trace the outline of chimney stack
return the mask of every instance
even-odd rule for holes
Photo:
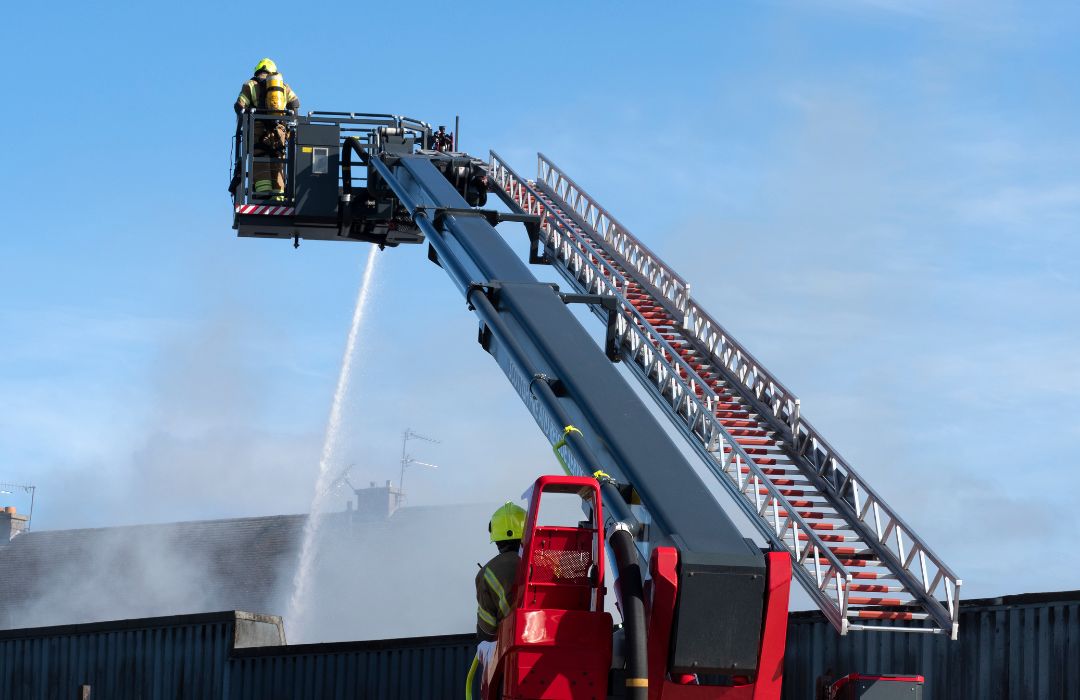
[[[404,493],[401,489],[394,487],[390,481],[386,481],[384,486],[376,486],[374,481],[369,488],[353,490],[356,496],[355,505],[355,511],[351,508],[354,521],[384,521],[391,517],[397,509],[403,505],[404,499]]]
[[[9,506],[4,508],[0,515],[0,545],[4,542],[9,541],[25,530],[29,519],[26,515],[18,514],[15,506]]]

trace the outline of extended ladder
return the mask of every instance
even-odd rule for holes
[[[504,201],[519,212],[539,216],[539,240],[545,261],[553,265],[579,292],[614,296],[619,310],[616,326],[621,355],[755,525],[772,544],[792,554],[794,575],[841,634],[856,630],[944,633],[957,638],[960,580],[813,427],[801,415],[800,402],[691,297],[688,284],[541,153],[535,182],[523,179],[492,151],[489,178]],[[593,310],[606,319],[608,312],[596,305]]]

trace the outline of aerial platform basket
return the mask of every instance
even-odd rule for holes
[[[233,227],[241,237],[279,238],[293,240],[352,240],[388,246],[422,242],[424,237],[406,212],[370,178],[367,165],[370,152],[404,155],[429,149],[433,144],[431,127],[425,122],[399,115],[333,112],[311,112],[304,116],[265,114],[248,110],[239,116],[234,143],[234,161],[231,186],[234,216]],[[271,153],[260,147],[258,136],[274,128],[283,123],[289,135],[285,152]],[[274,170],[284,171],[285,191],[257,192],[255,180],[270,178]]]

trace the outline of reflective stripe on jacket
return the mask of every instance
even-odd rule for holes
[[[264,95],[262,90],[260,90],[260,82],[254,78],[245,82],[241,89],[237,100],[237,104],[242,110],[252,106],[258,109],[265,109]],[[299,99],[288,84],[284,84],[286,105],[288,109],[299,109]]]
[[[498,554],[485,565],[477,574],[475,581],[477,598],[477,635],[482,640],[494,640],[498,624],[510,611],[513,600],[513,587],[520,559],[516,550]]]

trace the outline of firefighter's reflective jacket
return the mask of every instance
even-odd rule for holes
[[[509,613],[513,600],[513,586],[516,576],[520,558],[516,550],[502,552],[489,561],[477,574],[475,581],[477,600],[477,623],[476,628],[478,638],[485,641],[493,641],[496,637],[497,624]]]
[[[268,93],[267,84],[270,75],[260,73],[259,75],[248,80],[242,87],[234,107],[238,113],[252,106],[261,111],[270,111],[267,104],[267,97]],[[283,92],[285,109],[298,110],[300,105],[299,99],[288,84],[282,82],[280,88]],[[272,75],[280,78],[279,74]]]

